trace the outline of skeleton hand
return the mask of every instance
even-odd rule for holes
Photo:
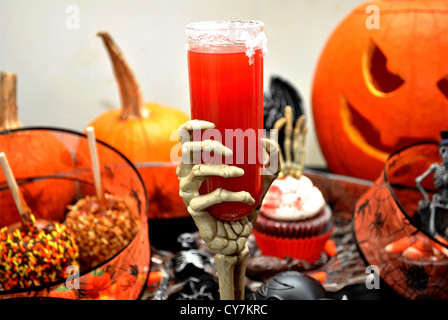
[[[207,212],[207,208],[214,204],[226,201],[230,201],[254,204],[255,200],[247,191],[233,192],[220,188],[208,194],[199,195],[199,189],[203,181],[211,176],[218,176],[228,178],[243,176],[244,171],[237,167],[224,164],[194,164],[195,157],[203,151],[212,152],[226,156],[232,155],[232,151],[217,141],[208,140],[202,141],[192,141],[193,130],[199,130],[214,129],[214,124],[206,121],[192,120],[181,126],[179,131],[182,148],[181,162],[177,168],[177,173],[180,183],[180,195],[199,230],[199,234],[210,249],[217,253],[215,260],[219,274],[232,274],[232,278],[220,277],[220,287],[228,286],[223,282],[231,282],[230,287],[236,288],[236,295],[241,299],[245,288],[240,288],[241,281],[244,280],[245,264],[249,251],[246,242],[252,230],[252,224],[258,216],[258,209],[239,220],[229,221],[223,221],[215,218]],[[262,143],[270,157],[278,157],[278,146],[270,140],[263,139]],[[278,176],[279,167],[277,171],[265,176],[263,198],[272,181]],[[221,299],[234,299],[233,291],[224,293],[221,288]]]

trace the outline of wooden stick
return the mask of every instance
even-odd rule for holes
[[[15,73],[9,72],[1,72],[0,77],[0,130],[9,130],[22,127],[22,125],[18,119],[17,96],[17,77]]]
[[[0,164],[12,195],[20,215],[22,221],[24,225],[27,223],[35,224],[34,223],[31,217],[31,211],[25,201],[14,176],[8,161],[4,152],[0,152]]]
[[[103,204],[104,198],[101,177],[100,163],[96,146],[96,139],[94,129],[92,126],[86,128],[90,154],[93,174],[96,193],[97,199],[99,204]]]

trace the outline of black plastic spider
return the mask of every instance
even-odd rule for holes
[[[422,291],[426,290],[428,283],[429,276],[426,272],[424,267],[419,266],[415,265],[410,265],[409,267],[405,265],[404,264],[401,268],[405,277],[406,283],[407,286],[414,291]]]
[[[370,224],[370,232],[375,234],[375,237],[381,237],[382,235],[382,229],[386,220],[385,216],[384,219],[381,211],[376,211],[374,217],[374,222],[373,220]]]

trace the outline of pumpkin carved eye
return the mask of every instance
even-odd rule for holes
[[[444,96],[448,99],[448,74],[447,76],[443,78],[437,82],[437,86]]]
[[[371,90],[375,94],[381,96],[396,90],[405,82],[399,75],[394,74],[388,70],[387,65],[387,58],[381,50],[375,43],[371,41],[367,53],[364,58],[364,63],[363,67],[364,71],[364,75]]]

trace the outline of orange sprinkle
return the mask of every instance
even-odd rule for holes
[[[164,275],[164,272],[160,271],[153,271],[155,272],[150,272],[150,275],[149,273],[147,284],[153,284],[153,283],[161,281]]]
[[[325,280],[327,275],[326,272],[322,271],[320,272],[316,272],[312,274],[309,275],[318,281],[322,284]]]
[[[330,239],[331,240],[327,240],[324,246],[324,251],[328,256],[332,257],[336,255],[337,253],[337,249],[336,245],[334,241]]]

